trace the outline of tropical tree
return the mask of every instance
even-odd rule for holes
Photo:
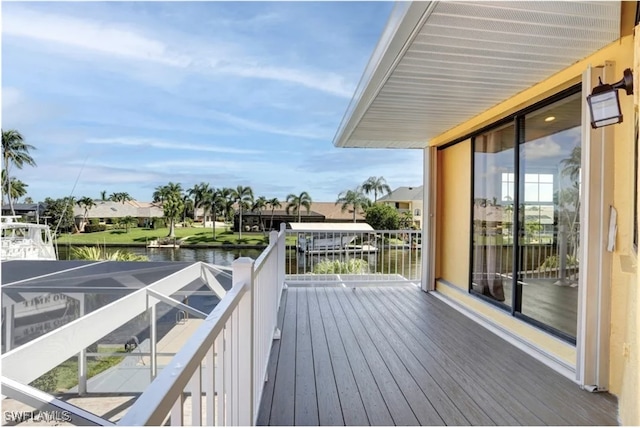
[[[27,194],[27,189],[28,185],[20,180],[13,177],[7,180],[6,175],[6,171],[2,170],[2,193],[6,195],[11,203],[16,203],[19,199]]]
[[[264,222],[263,221],[262,214],[262,210],[266,208],[267,204],[267,199],[263,196],[259,196],[254,202],[252,206],[251,205],[251,210],[255,212],[256,211],[258,212],[259,216],[260,223],[263,233],[265,232]]]
[[[46,208],[44,212],[45,216],[48,216],[51,220],[51,224],[55,226],[54,232],[63,231],[70,231],[74,228],[75,224],[73,212],[73,206],[75,203],[74,197],[67,197],[58,199],[46,198],[44,204]]]
[[[187,194],[193,199],[194,215],[194,221],[196,218],[196,212],[198,208],[200,208],[207,197],[213,193],[213,190],[208,183],[202,182],[200,184],[196,184],[191,188],[187,190]],[[203,216],[203,223],[206,223],[206,211]]]
[[[109,200],[112,201],[116,202],[120,202],[123,204],[128,201],[132,201],[134,199],[126,192],[115,192],[117,193],[113,193],[109,196]]]
[[[126,233],[128,233],[130,228],[130,226],[137,226],[138,224],[138,220],[136,217],[130,216],[126,216],[122,218],[121,218],[120,222],[125,228]]]
[[[193,212],[195,219],[195,210],[194,201],[186,194],[182,196],[184,205],[183,212],[183,225],[187,225],[187,217],[189,212]]]
[[[96,204],[94,200],[90,197],[85,196],[79,199],[78,199],[76,203],[80,208],[84,208],[83,221],[86,225],[88,218],[88,212],[91,208],[96,206]]]
[[[391,188],[386,182],[383,176],[379,177],[371,176],[362,184],[361,188],[363,192],[367,195],[373,192],[374,196],[374,203],[376,203],[378,194],[383,195],[387,193],[391,192]]]
[[[214,241],[216,238],[215,223],[216,225],[216,214],[220,208],[220,211],[224,210],[225,204],[227,200],[223,195],[222,190],[216,190],[212,188],[210,193],[205,194],[205,198],[202,203],[205,210],[205,214],[207,212],[212,212],[213,234]]]
[[[309,194],[305,191],[304,191],[298,195],[293,194],[289,194],[286,199],[287,206],[286,207],[286,213],[289,214],[292,212],[298,215],[298,222],[301,222],[301,209],[302,207],[306,208],[307,214],[309,214],[311,208],[312,200]]]
[[[382,204],[374,204],[366,209],[365,214],[365,221],[375,230],[395,230],[399,229],[400,222],[400,218],[397,210],[390,206]]]
[[[34,203],[32,198],[28,196],[24,199],[24,203],[27,204],[32,204]]]
[[[12,183],[9,171],[12,165],[21,170],[24,165],[36,166],[36,163],[28,150],[35,150],[35,147],[24,142],[23,136],[16,130],[11,129],[6,131],[2,130],[2,147],[3,167],[5,174],[2,185],[3,190],[6,188],[7,199],[11,210],[12,216],[16,214],[13,206],[11,186]]]
[[[169,232],[168,237],[175,238],[175,224],[183,213],[184,209],[184,203],[181,184],[171,182],[167,185],[156,189],[161,200],[165,219],[169,220]],[[154,200],[156,198],[154,192]]]
[[[100,192],[100,200],[102,201],[106,201],[108,200],[107,196],[107,192],[108,191],[104,190]]]
[[[267,200],[267,205],[271,208],[271,212],[270,229],[273,229],[273,224],[274,212],[275,208],[279,208],[283,206],[282,205],[278,198],[274,198]]]
[[[343,212],[347,211],[352,206],[353,218],[353,222],[356,223],[356,216],[358,211],[370,205],[370,200],[365,196],[360,188],[356,188],[355,190],[349,190],[341,192],[338,196],[336,203],[336,205],[341,204],[341,211]]]
[[[253,204],[254,200],[253,190],[248,186],[244,186],[238,185],[236,189],[232,190],[231,197],[233,198],[234,202],[238,204],[239,212],[239,238],[243,237],[242,236],[243,220],[243,211],[248,208]]]

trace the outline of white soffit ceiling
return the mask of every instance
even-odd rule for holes
[[[339,147],[424,148],[430,139],[465,121],[571,65],[620,37],[620,2],[535,1],[455,2],[418,2],[408,5],[399,5],[390,18],[334,140],[334,144]]]

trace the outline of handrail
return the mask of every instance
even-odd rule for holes
[[[247,291],[249,284],[242,282],[234,285],[175,356],[170,363],[158,376],[138,399],[132,407],[119,422],[118,425],[131,426],[152,425],[159,426],[163,424],[167,414],[166,409],[170,408],[177,402],[216,339],[220,334],[244,295]]]
[[[110,421],[64,401],[58,399],[53,396],[28,385],[24,385],[18,382],[4,376],[0,376],[1,391],[3,395],[11,397],[40,411],[45,411],[58,412],[57,416],[62,419],[68,418],[67,422],[77,425],[92,426],[105,426],[116,425]],[[62,422],[60,421],[51,421],[54,422]]]

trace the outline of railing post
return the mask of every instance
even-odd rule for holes
[[[278,271],[277,276],[278,280],[276,308],[278,307],[284,283],[286,271],[286,223],[282,223],[280,228],[282,235],[278,243]]]
[[[5,353],[11,350],[13,346],[13,329],[15,313],[15,304],[11,304],[5,308]]]
[[[238,322],[235,326],[238,330],[234,338],[238,340],[236,353],[232,364],[232,388],[233,400],[238,400],[230,407],[238,412],[232,419],[235,425],[244,426],[254,425],[254,408],[258,408],[254,402],[253,386],[254,372],[254,332],[253,326],[254,318],[253,307],[254,285],[254,262],[251,258],[243,257],[234,261],[232,266],[233,284],[246,283],[247,291],[240,301],[237,309],[238,317]]]
[[[87,378],[88,374],[87,369],[87,365],[86,348],[81,350],[78,354],[78,394],[82,395],[86,394],[87,390]],[[85,314],[85,293],[80,293],[78,298],[79,302],[79,318]]]
[[[157,375],[157,325],[156,321],[157,315],[157,302],[151,301],[156,299],[151,299],[149,295],[147,295],[147,301],[150,306],[150,369],[150,373],[151,381],[153,381]]]

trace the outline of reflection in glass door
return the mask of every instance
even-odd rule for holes
[[[472,291],[507,306],[511,306],[512,292],[513,253],[513,240],[514,162],[514,125],[510,124],[474,138],[474,177],[473,202]]]
[[[570,341],[576,338],[578,297],[580,210],[581,152],[581,97],[576,87],[575,93],[525,115],[516,115],[511,122],[473,137],[473,184],[471,292],[479,295],[518,316],[549,330]],[[518,142],[518,151],[513,150]]]
[[[521,291],[521,297],[517,311],[530,318],[572,337],[576,337],[577,319],[578,280],[579,268],[578,264],[580,221],[581,135],[581,94],[576,94],[525,116],[523,138],[519,150],[521,188],[519,204],[521,208],[520,237],[518,249],[519,266],[518,273],[518,287]]]

